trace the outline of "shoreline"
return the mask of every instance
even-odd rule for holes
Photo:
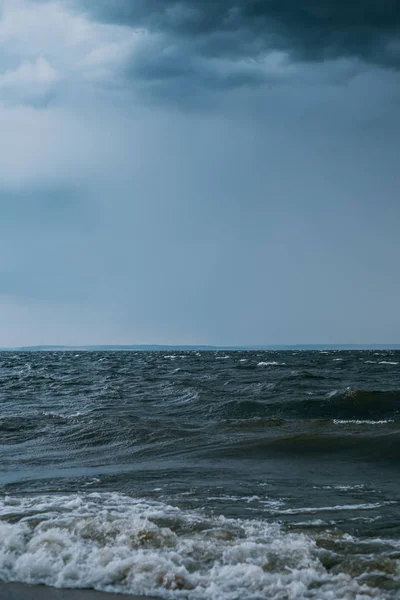
[[[60,588],[49,587],[42,585],[32,585],[21,583],[10,583],[0,582],[0,600],[108,600],[160,600],[159,598],[144,596],[119,594],[93,590],[92,589]]]

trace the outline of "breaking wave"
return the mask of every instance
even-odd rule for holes
[[[385,569],[386,576],[393,589],[398,588],[399,580],[393,544],[379,540],[375,542],[381,552],[378,560],[367,559],[356,539],[339,533],[314,536],[284,531],[280,525],[260,520],[228,519],[222,516],[208,516],[199,511],[186,511],[163,503],[138,500],[116,492],[17,498],[7,497],[0,502],[0,578],[5,581],[19,581],[65,588],[92,588],[103,591],[149,595],[171,598],[203,600],[248,600],[256,598],[285,598],[330,600],[334,598],[358,599],[376,598],[376,569]],[[390,591],[379,598],[392,597]]]

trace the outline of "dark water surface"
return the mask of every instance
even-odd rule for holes
[[[62,587],[83,587],[157,595],[167,598],[238,600],[272,598],[281,600],[295,598],[329,599],[400,598],[400,352],[395,351],[253,352],[70,352],[0,353],[0,579],[45,583]]]

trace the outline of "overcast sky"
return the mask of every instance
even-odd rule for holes
[[[164,343],[191,344],[400,343],[400,15],[398,0],[79,0],[0,0],[0,346],[31,344]]]

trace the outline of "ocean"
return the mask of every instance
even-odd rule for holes
[[[36,583],[65,588],[83,588],[191,600],[345,600],[398,599],[400,595],[400,351],[285,351],[57,352],[5,352],[0,354],[0,581]]]

